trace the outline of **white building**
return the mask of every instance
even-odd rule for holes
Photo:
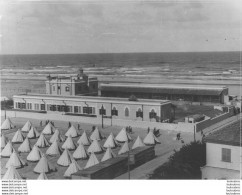
[[[171,107],[172,105],[169,100],[153,100],[139,99],[136,101],[129,100],[128,98],[114,98],[91,96],[72,96],[54,95],[32,94],[26,95],[13,95],[14,105],[14,109],[23,111],[44,113],[48,114],[65,115],[81,116],[98,118],[103,116],[108,118],[129,120],[152,121],[161,122],[172,119],[173,115]]]
[[[240,170],[241,166],[241,120],[238,121],[212,133],[205,138],[206,146],[206,165],[201,168],[202,174],[202,179],[237,179],[241,178]]]

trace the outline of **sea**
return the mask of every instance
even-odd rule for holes
[[[240,52],[190,52],[168,53],[109,53],[87,54],[42,54],[20,55],[0,55],[0,67],[2,86],[1,84],[2,93],[6,90],[20,88],[27,88],[44,90],[44,81],[49,74],[54,75],[71,75],[75,74],[79,68],[83,68],[87,75],[96,76],[102,80],[112,77],[112,79],[119,78],[138,79],[139,82],[148,78],[150,83],[152,81],[160,83],[191,83],[202,84],[210,84],[230,86],[233,94],[240,95],[241,88],[240,84],[241,76],[241,61]],[[38,85],[30,85],[30,81],[35,81],[38,80]],[[43,83],[39,83],[40,79]]]
[[[153,66],[168,67],[172,69],[186,69],[195,71],[196,70],[202,70],[207,71],[212,70],[216,71],[233,69],[239,71],[240,67],[240,52],[181,52],[177,53],[112,53],[90,54],[42,54],[34,55],[36,54],[26,55],[0,55],[1,69],[21,69],[32,69],[42,67],[56,67],[61,66],[80,67],[78,66],[87,67],[151,67]]]

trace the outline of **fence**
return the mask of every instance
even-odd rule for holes
[[[22,88],[14,89],[2,87],[1,90],[1,92],[2,96],[6,96],[11,97],[14,95],[22,94],[33,93],[42,94],[46,94],[45,90],[35,89],[26,89]]]

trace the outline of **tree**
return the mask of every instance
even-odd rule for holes
[[[201,174],[200,167],[204,166],[206,163],[206,147],[205,143],[198,141],[194,142],[192,142],[189,144],[183,146],[179,151],[175,151],[175,153],[169,157],[169,161],[165,163],[156,169],[154,171],[150,176],[150,179],[201,179]]]

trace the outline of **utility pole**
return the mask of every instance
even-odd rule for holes
[[[103,121],[103,116],[104,112],[103,114],[104,110],[103,104],[101,108],[102,121],[102,128],[104,128]]]
[[[111,104],[111,127],[112,125],[112,102]]]
[[[6,100],[4,98],[4,105],[5,109],[4,107],[5,113],[5,120],[6,118]]]
[[[128,145],[128,178],[130,181],[130,150]]]
[[[195,132],[195,128],[196,126],[194,124],[194,142],[196,142]]]

